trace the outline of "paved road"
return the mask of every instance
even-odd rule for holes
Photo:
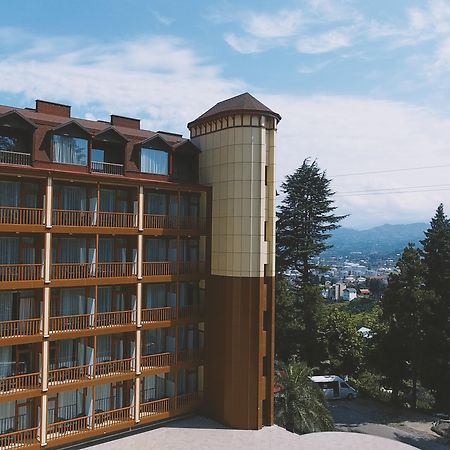
[[[386,405],[374,401],[363,399],[357,399],[352,401],[344,400],[333,401],[328,404],[338,429],[344,431],[350,431],[379,436],[409,444],[423,450],[449,450],[450,446],[446,441],[430,430],[432,419],[431,417],[423,414],[394,409]]]

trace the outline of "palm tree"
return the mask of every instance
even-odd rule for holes
[[[300,434],[323,431],[334,431],[334,422],[328,410],[322,389],[310,380],[311,370],[304,363],[293,361],[288,364],[280,363],[280,367],[276,374],[276,382],[279,392],[275,394],[275,423],[289,431]]]

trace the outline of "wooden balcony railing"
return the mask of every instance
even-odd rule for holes
[[[69,226],[86,227],[95,225],[97,217],[97,212],[93,211],[75,210],[62,210],[54,209],[52,212],[52,225]]]
[[[42,271],[42,264],[0,264],[0,282],[25,281],[32,281],[41,279],[43,274]]]
[[[175,353],[165,352],[167,353],[163,353],[148,355],[143,355],[141,358],[141,369],[150,369],[152,368],[165,367],[175,363]]]
[[[113,375],[118,374],[131,372],[134,368],[135,358],[129,358],[127,359],[116,360],[97,363],[95,367],[95,375],[100,377]]]
[[[26,390],[35,389],[39,388],[40,384],[40,373],[31,373],[29,374],[22,374],[8,377],[4,378],[0,378],[0,395],[6,394],[12,392]]]
[[[56,280],[89,278],[102,277],[102,278],[109,277],[125,277],[134,276],[136,271],[135,268],[135,263],[129,262],[111,262],[101,263],[101,262],[96,265],[95,263],[57,263],[52,265],[52,278]]]
[[[32,225],[43,225],[43,208],[28,208],[16,207],[0,206],[0,224],[9,224]]]
[[[94,415],[94,428],[105,428],[119,424],[123,422],[127,422],[133,419],[133,407],[130,406],[122,408],[103,412],[99,412]]]
[[[177,216],[166,215],[144,214],[144,228],[156,228],[160,229],[163,228],[176,229],[178,226],[178,220]]]
[[[84,314],[82,315],[74,315],[66,316],[50,317],[50,332],[62,332],[83,330],[88,329],[93,326],[93,315],[89,314]]]
[[[135,312],[131,310],[126,311],[117,311],[97,313],[95,323],[95,327],[111,327],[116,326],[129,325],[135,322]]]
[[[70,367],[64,368],[54,369],[49,371],[48,378],[49,383],[54,384],[59,384],[70,383],[84,380],[92,378],[92,365],[83,365],[81,366]]]
[[[56,421],[58,422],[48,424],[47,429],[47,439],[53,439],[72,434],[77,434],[86,431],[88,428],[89,420],[88,416],[83,416],[72,419]]]
[[[114,175],[123,175],[124,171],[124,167],[123,164],[111,163],[104,162],[98,161],[91,161],[91,168],[92,172]]]
[[[99,212],[98,223],[98,227],[114,227],[129,228],[133,228],[137,226],[137,215],[133,213],[107,212]]]
[[[10,433],[0,434],[0,449],[13,449],[25,447],[33,445],[38,443],[37,439],[38,435],[38,427],[32,428],[16,431]]]
[[[4,338],[20,336],[32,336],[40,334],[41,320],[40,318],[33,318],[29,319],[4,321],[0,321],[0,338]]]
[[[8,151],[4,150],[0,150],[0,163],[8,164],[21,165],[31,165],[31,154],[18,152]]]
[[[176,262],[143,262],[143,276],[157,276],[172,275],[176,274]]]
[[[99,262],[96,276],[104,278],[107,277],[115,278],[116,277],[128,277],[136,275],[135,263],[131,262]]]
[[[190,406],[195,403],[201,399],[200,393],[198,392],[192,392],[194,393],[185,394],[177,396],[176,401],[176,408],[182,408]]]
[[[159,308],[142,309],[142,322],[154,322],[167,321],[173,319],[175,316],[175,309],[171,307],[163,307]]]
[[[141,417],[145,417],[164,413],[168,412],[172,410],[174,405],[174,401],[173,398],[164,398],[162,399],[149,401],[140,404],[140,411]]]

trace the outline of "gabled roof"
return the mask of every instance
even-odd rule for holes
[[[94,138],[99,140],[111,142],[122,143],[126,143],[129,141],[123,134],[118,131],[115,127],[111,126],[101,131],[94,136]]]
[[[173,148],[175,152],[177,151],[192,150],[198,153],[202,152],[201,151],[193,142],[189,140],[184,140],[186,141],[181,141],[174,145]]]
[[[91,137],[91,134],[88,129],[87,129],[81,125],[75,120],[72,120],[68,122],[60,125],[52,129],[53,132],[59,133],[63,133],[72,134],[73,130],[77,130],[81,132],[81,134],[88,136],[86,137]]]
[[[247,92],[218,103],[196,119],[188,124],[187,127],[190,128],[199,122],[203,122],[207,119],[211,119],[231,112],[236,113],[263,113],[275,117],[278,121],[281,120],[281,116],[277,113],[273,111],[266,106],[250,94]]]
[[[155,134],[155,135],[151,137],[146,139],[140,143],[141,148],[151,144],[152,145],[158,145],[158,148],[161,148],[167,150],[171,150],[172,146],[160,135],[159,134]]]
[[[0,126],[5,125],[10,126],[16,128],[33,130],[38,127],[30,120],[26,118],[16,110],[13,110],[0,115]]]

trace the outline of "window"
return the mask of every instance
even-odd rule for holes
[[[146,173],[162,175],[168,175],[168,153],[165,151],[149,148],[141,148],[141,172]]]
[[[54,135],[53,138],[53,161],[59,163],[86,166],[87,164],[88,146],[88,142],[86,139],[68,136]]]
[[[92,151],[92,160],[98,162],[105,162],[105,152],[103,149],[93,148]]]

